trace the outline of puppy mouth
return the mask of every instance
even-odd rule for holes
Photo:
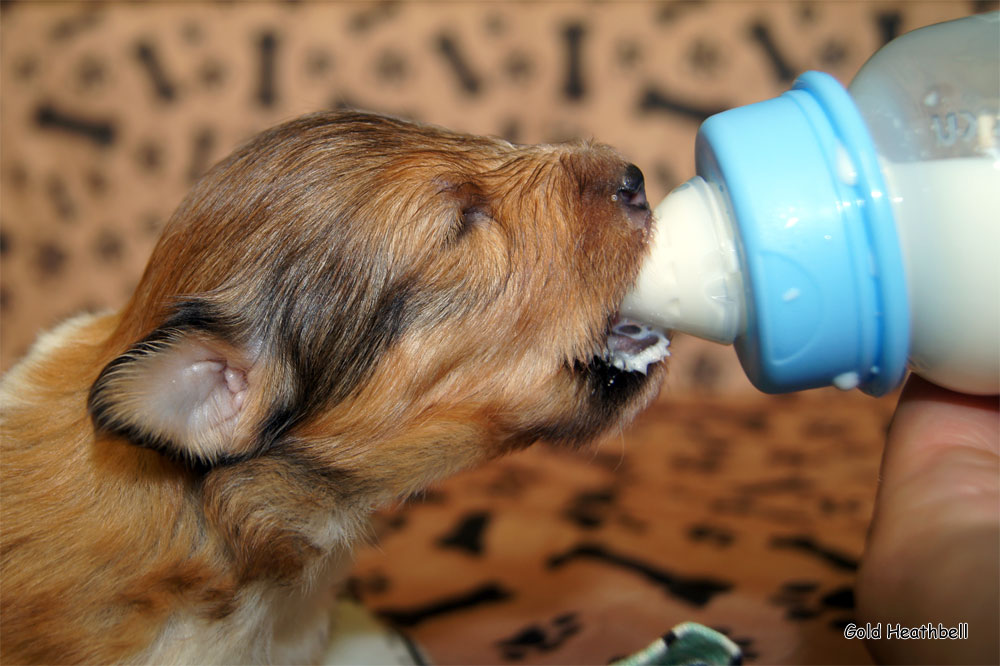
[[[618,312],[611,321],[600,360],[610,367],[623,372],[647,375],[649,368],[669,356],[670,337],[666,331],[637,320],[624,317]],[[626,214],[633,226],[642,232],[644,244],[648,244],[653,221],[653,216],[646,196],[643,173],[636,165],[630,163],[625,169],[620,186],[614,198],[624,206]]]
[[[663,360],[669,356],[670,337],[668,333],[641,322],[616,315],[609,323],[605,337],[598,351],[587,361],[578,361],[574,367],[578,380],[582,382],[593,411],[584,431],[590,436],[645,405],[652,396],[651,388]]]
[[[636,320],[617,315],[610,325],[601,360],[608,365],[624,372],[647,374],[650,367],[670,356],[670,338],[668,332]]]

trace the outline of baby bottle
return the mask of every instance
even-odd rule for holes
[[[744,369],[754,386],[768,393],[781,393],[829,385],[881,395],[899,386],[907,368],[944,387],[972,394],[1000,393],[1000,13],[994,12],[922,28],[891,41],[865,64],[847,90],[826,73],[806,72],[789,91],[776,98],[723,112],[705,120],[696,139],[696,177],[677,188],[658,205],[651,252],[622,308],[624,316],[734,346]]]

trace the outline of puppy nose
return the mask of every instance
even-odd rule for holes
[[[616,199],[624,206],[629,217],[637,227],[648,227],[650,209],[646,196],[644,184],[644,177],[642,172],[635,164],[628,164],[625,168],[619,187],[616,193]]]

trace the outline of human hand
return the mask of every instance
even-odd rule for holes
[[[878,661],[888,663],[930,663],[943,664],[1000,663],[1000,468],[1000,415],[997,397],[975,397],[951,393],[912,375],[904,389],[891,426],[883,459],[875,509],[857,584],[858,622],[881,627],[881,638],[868,640],[868,648]],[[901,640],[888,637],[889,625],[913,628],[929,624],[946,628],[968,624],[968,639]]]

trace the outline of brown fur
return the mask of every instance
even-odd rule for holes
[[[122,312],[73,320],[43,339],[2,384],[3,452],[1,649],[3,663],[141,661],[289,661],[314,659],[321,648],[333,587],[372,507],[405,496],[448,474],[544,438],[578,444],[628,421],[654,395],[663,369],[655,365],[648,376],[613,374],[599,359],[618,304],[637,272],[646,244],[649,209],[629,210],[617,200],[627,162],[609,148],[590,144],[525,147],[360,113],[307,116],[264,133],[223,161],[197,185],[169,222],[134,296]],[[198,380],[182,371],[203,362]]]

